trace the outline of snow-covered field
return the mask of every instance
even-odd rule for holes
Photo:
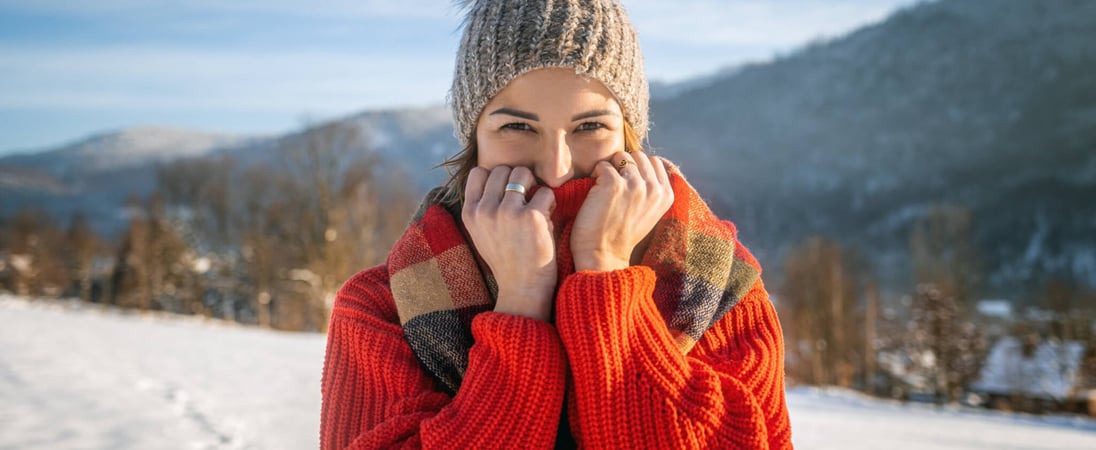
[[[33,301],[0,295],[0,449],[304,449],[317,447],[320,400],[319,382],[325,341],[323,335],[274,332],[201,319],[157,314],[138,314],[103,309],[71,301]],[[1096,421],[1086,418],[1029,416],[960,408],[939,409],[925,405],[906,405],[863,397],[852,392],[793,389],[788,396],[796,447],[806,449],[1096,449]]]

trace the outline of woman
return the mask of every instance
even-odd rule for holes
[[[545,447],[674,448],[785,448],[791,445],[783,382],[783,343],[776,315],[761,282],[758,263],[736,239],[734,225],[716,218],[672,164],[644,153],[640,145],[646,134],[648,92],[636,36],[621,6],[614,0],[481,0],[470,5],[450,96],[458,137],[465,150],[446,163],[453,169],[449,184],[430,193],[384,265],[363,271],[344,284],[333,307],[323,378],[322,448],[444,447],[448,448]]]

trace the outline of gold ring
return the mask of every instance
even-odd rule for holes
[[[629,164],[637,164],[634,162],[626,159],[622,159],[618,164],[618,168],[622,169],[628,165]]]
[[[522,184],[516,183],[508,183],[503,191],[508,192],[515,192],[519,194],[524,197],[526,192],[526,188]]]

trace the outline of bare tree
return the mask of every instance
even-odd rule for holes
[[[185,278],[190,270],[188,258],[191,254],[185,243],[165,218],[162,199],[154,195],[144,201],[131,200],[130,207],[134,214],[120,244],[111,281],[112,302],[121,306],[142,309],[167,309],[181,312],[178,308],[166,305],[184,294],[179,288],[187,285]]]
[[[790,358],[794,363],[789,369],[792,376],[809,384],[823,384],[850,387],[856,374],[862,371],[865,350],[861,324],[862,313],[856,306],[858,283],[848,264],[849,254],[836,242],[823,238],[816,237],[809,239],[790,253],[785,262],[785,284],[782,294],[783,314],[786,318]]]
[[[78,213],[73,215],[66,233],[66,259],[69,271],[75,282],[79,297],[85,301],[92,301],[91,292],[94,259],[101,248],[101,244],[82,213]]]
[[[13,291],[21,295],[37,295],[60,296],[69,285],[70,273],[64,257],[65,248],[64,235],[52,218],[43,212],[35,210],[20,210],[10,219],[10,228],[7,234],[6,243],[11,275],[10,285]]]
[[[133,202],[134,217],[121,241],[111,285],[117,302],[135,307],[160,307],[203,314],[214,308],[222,317],[281,329],[324,330],[336,289],[357,270],[382,262],[386,252],[402,232],[416,204],[406,177],[401,177],[367,146],[360,127],[351,122],[333,122],[307,128],[270,150],[274,163],[267,165],[238,165],[225,158],[184,160],[160,167],[156,194],[147,201]]]
[[[944,291],[931,284],[921,284],[912,300],[910,320],[905,340],[906,350],[910,363],[908,371],[925,382],[938,401],[957,401],[962,391],[976,379],[984,361],[987,348],[986,340],[974,323],[965,319],[955,299]]]
[[[292,268],[292,279],[308,292],[313,301],[308,309],[312,315],[308,322],[324,330],[337,288],[356,271],[380,261],[395,238],[390,236],[401,231],[414,205],[414,200],[407,197],[407,179],[385,178],[380,172],[382,161],[368,146],[360,128],[353,123],[333,122],[305,130],[297,146],[289,151],[294,164],[290,169],[298,183],[298,199],[303,202],[302,210],[311,212],[300,218],[298,231],[304,259],[302,266]],[[399,218],[400,230],[393,231],[393,217]]]
[[[910,248],[913,261],[915,279],[918,284],[931,283],[956,300],[965,311],[972,309],[977,288],[981,281],[972,234],[972,218],[969,209],[953,206],[941,205],[931,208],[927,215],[916,224],[910,238]]]
[[[289,268],[289,278],[296,282],[296,291],[308,299],[308,305],[303,305],[304,323],[316,326],[322,330],[326,328],[327,305],[333,298],[348,261],[335,243],[338,239],[339,224],[345,217],[345,212],[337,202],[336,194],[342,181],[342,173],[353,153],[367,153],[360,131],[357,127],[339,122],[332,122],[304,130],[300,138],[288,149],[292,164],[289,169],[298,183],[295,199],[299,202],[300,214],[296,224],[296,241],[302,257],[297,266]]]
[[[299,219],[292,212],[294,207],[285,203],[294,195],[282,195],[296,189],[296,184],[286,172],[266,167],[253,167],[244,171],[237,186],[241,203],[236,221],[241,231],[241,240],[243,264],[250,283],[249,291],[258,324],[265,327],[275,326],[272,311],[274,303],[288,301],[281,293],[281,278],[287,267],[292,267],[301,259],[301,255],[293,251],[290,228],[291,223]]]
[[[882,387],[877,381],[878,354],[882,347],[882,343],[878,336],[879,306],[879,293],[877,283],[872,278],[865,283],[864,342],[864,348],[863,357],[865,388],[867,392],[879,396]]]
[[[220,156],[211,158],[181,159],[157,169],[157,192],[166,204],[175,208],[173,219],[185,224],[201,236],[201,242],[193,242],[204,247],[221,247],[234,240],[231,217],[232,211],[230,187],[235,169],[235,162],[230,158]]]
[[[235,222],[242,235],[242,253],[252,287],[257,320],[259,324],[292,329],[324,329],[336,290],[356,271],[380,262],[405,225],[415,204],[409,193],[406,178],[390,178],[381,171],[382,160],[368,148],[359,128],[354,124],[334,122],[307,129],[294,139],[287,140],[279,151],[286,164],[280,167],[253,168],[244,171],[239,188],[242,206]]]

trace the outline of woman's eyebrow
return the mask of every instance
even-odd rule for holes
[[[572,121],[576,121],[599,116],[608,115],[618,115],[614,112],[609,110],[601,109],[603,110],[593,110],[578,114],[572,117]]]
[[[500,108],[490,113],[489,115],[505,114],[534,121],[539,121],[539,116],[533,113],[526,112],[510,108],[504,108]]]

